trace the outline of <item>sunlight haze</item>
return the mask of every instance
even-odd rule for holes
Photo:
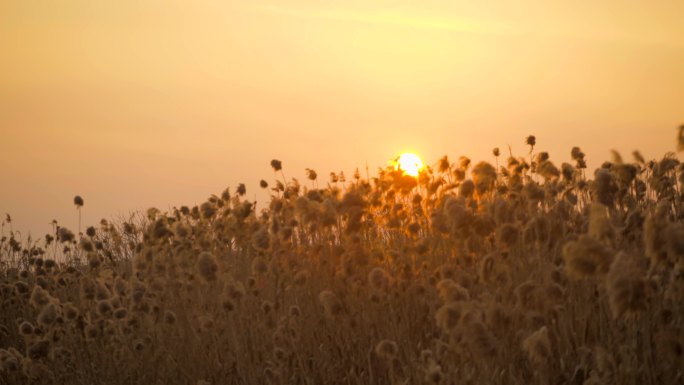
[[[83,220],[86,225],[152,206],[165,210],[173,206],[197,204],[228,186],[247,185],[247,197],[255,197],[263,209],[267,197],[258,186],[259,179],[274,180],[270,159],[281,159],[285,175],[305,181],[305,167],[316,170],[323,184],[331,171],[353,174],[355,168],[375,170],[404,152],[416,153],[428,166],[444,155],[492,161],[491,149],[498,146],[506,158],[509,144],[516,155],[527,155],[526,135],[537,135],[536,151],[548,151],[557,164],[569,160],[573,145],[585,151],[591,168],[610,158],[609,148],[618,150],[627,161],[637,148],[650,160],[675,150],[676,128],[684,122],[684,1],[579,1],[562,4],[531,0],[517,2],[411,1],[170,1],[152,0],[31,2],[11,0],[0,2],[0,161],[4,175],[0,190],[0,214],[12,214],[14,228],[43,237],[52,218],[71,228],[77,227],[77,213],[71,201],[76,194],[84,197]]]

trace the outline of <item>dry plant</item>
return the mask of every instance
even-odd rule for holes
[[[328,184],[312,169],[306,169],[311,188],[285,178],[281,161],[271,160],[276,179],[259,185],[273,192],[269,206],[257,213],[243,186],[214,195],[201,205],[162,212],[154,208],[119,221],[105,221],[77,235],[55,223],[54,232],[37,241],[13,231],[9,215],[3,223],[0,244],[0,384],[609,384],[676,384],[684,382],[684,200],[684,168],[673,154],[648,162],[636,151],[634,163],[628,163],[617,153],[593,173],[587,172],[585,154],[576,146],[570,153],[574,164],[555,165],[534,136],[526,137],[529,153],[500,160],[500,148],[493,149],[496,165],[463,157],[454,162],[445,156],[414,178],[388,167],[365,179],[357,172],[348,181],[342,173],[331,173]],[[80,211],[84,201],[77,196],[74,202]]]

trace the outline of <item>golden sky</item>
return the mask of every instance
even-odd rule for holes
[[[330,172],[368,166],[373,170],[400,152],[415,151],[429,164],[443,155],[488,159],[494,145],[525,153],[524,136],[536,134],[539,150],[547,150],[557,162],[568,160],[571,146],[581,146],[595,167],[614,147],[626,156],[638,147],[649,159],[673,150],[677,126],[684,122],[684,4],[681,0],[645,2],[620,0],[551,2],[538,0],[498,1],[377,0],[318,1],[198,0],[64,0],[48,2],[7,0],[0,2],[0,163],[4,175],[0,188],[0,212],[13,214],[15,227],[42,236],[53,218],[74,229],[77,217],[71,201],[76,193],[85,197],[84,222],[93,223],[141,208],[200,203],[211,194],[244,181],[251,196],[258,191],[258,179],[272,180],[271,158],[282,159],[287,177],[304,178],[304,167],[314,168],[323,179]]]

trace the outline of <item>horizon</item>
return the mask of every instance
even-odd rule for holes
[[[98,227],[103,219],[116,224],[120,224],[137,215],[145,215],[146,210],[153,208],[159,209],[163,212],[171,212],[174,208],[199,206],[210,197],[220,195],[223,190],[209,191],[204,196],[193,202],[185,202],[169,203],[165,205],[154,205],[134,207],[98,217],[89,214],[88,199],[79,194],[75,194],[67,199],[65,204],[61,204],[59,209],[66,220],[59,220],[54,218],[44,223],[45,230],[38,234],[17,227],[17,223],[21,224],[26,222],[16,218],[11,212],[3,212],[3,226],[9,226],[13,232],[30,237],[34,240],[42,239],[47,233],[53,235],[53,221],[57,221],[57,226],[67,228],[77,233],[78,226],[79,211],[74,204],[74,198],[78,196],[85,200],[85,204],[80,209],[82,217],[81,229],[83,233],[88,226]],[[259,212],[264,209],[264,201],[268,207],[269,200],[276,196],[271,191],[274,181],[282,179],[276,172],[268,176],[273,179],[259,178],[251,186],[246,183],[247,193],[244,198],[257,204],[255,211]],[[311,168],[318,173],[318,181],[329,181],[329,174],[333,172],[337,173],[343,171],[349,183],[356,169],[360,171],[362,180],[366,180],[366,168],[359,166],[349,170],[334,170],[327,172],[320,172],[314,168]],[[588,179],[594,179],[590,176],[605,161],[613,162],[607,155],[604,160],[587,160]],[[286,174],[289,182],[297,179],[304,188],[309,188],[309,182],[306,177],[306,173],[303,168],[300,174],[293,176]],[[471,158],[464,154],[459,156],[453,157],[446,155],[452,163],[457,161],[460,156],[468,157],[475,164],[480,161],[484,161],[494,165],[494,156],[490,154],[489,159]],[[672,155],[678,159],[682,159],[674,150],[664,151],[661,156],[651,157],[645,156],[646,162],[661,159],[665,156]],[[378,171],[391,167],[391,158],[385,165],[374,168],[368,167],[370,178],[377,176]],[[636,163],[633,158],[633,152],[623,153],[617,152],[626,163]],[[506,154],[509,146],[500,147],[501,152],[499,164],[503,168],[504,161],[510,157]],[[521,152],[512,154],[517,158],[525,158],[531,155],[547,151],[541,150],[536,150],[531,153]],[[558,166],[565,162],[572,163],[569,155],[562,162],[550,155],[550,160]],[[429,163],[425,163],[426,159],[421,157],[425,167],[430,167],[435,169],[440,157]],[[234,194],[239,184],[244,182],[237,182],[226,187]],[[266,189],[259,187],[259,180],[265,180],[269,183]],[[11,215],[11,224],[6,224],[6,215]],[[282,169],[287,172],[285,164]],[[71,216],[67,211],[72,211]],[[272,170],[271,166],[266,167]],[[255,198],[250,198],[253,194]]]

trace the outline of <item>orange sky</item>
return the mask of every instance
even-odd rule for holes
[[[524,136],[536,134],[539,150],[547,150],[557,162],[568,160],[571,146],[581,146],[595,166],[615,148],[626,156],[637,147],[649,158],[673,150],[676,127],[684,121],[684,1],[572,1],[565,5],[539,0],[490,2],[381,0],[317,1],[196,0],[192,1],[148,0],[34,2],[9,0],[0,2],[0,163],[4,175],[0,190],[0,213],[12,213],[15,227],[42,236],[53,218],[74,229],[77,216],[71,200],[76,193],[85,197],[84,222],[92,223],[140,208],[200,203],[211,194],[244,181],[252,197],[260,178],[272,179],[270,159],[282,159],[287,175],[304,179],[304,167],[315,168],[323,179],[332,171],[344,170],[351,174],[356,166],[376,168],[400,152],[415,151],[429,164],[443,155],[489,159],[491,147],[512,145],[515,152],[525,153]]]

